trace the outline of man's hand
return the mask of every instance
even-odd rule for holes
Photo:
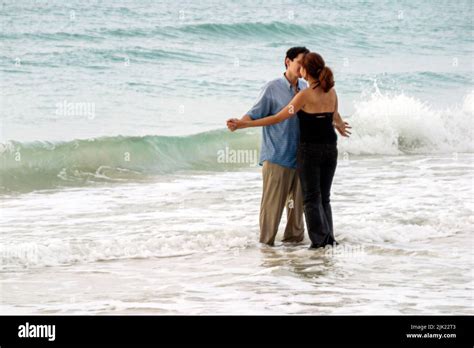
[[[342,136],[346,137],[350,137],[351,132],[347,129],[352,129],[352,127],[346,122],[341,120],[341,121],[332,123],[334,126]]]
[[[227,126],[229,130],[233,132],[234,131],[241,128],[245,128],[244,125],[245,125],[245,121],[240,119],[234,118],[227,120]]]
[[[226,121],[226,122],[228,129],[232,132],[236,130],[237,128],[237,123],[238,119],[236,118],[231,118]]]
[[[248,115],[244,115],[243,117],[239,119],[235,118],[231,118],[227,120],[227,126],[229,130],[233,132],[234,131],[241,128],[245,128],[248,127],[248,122],[252,121],[252,118]]]

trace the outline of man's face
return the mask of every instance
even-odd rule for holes
[[[294,75],[298,76],[298,78],[302,78],[300,70],[302,64],[303,56],[304,58],[304,53],[300,53],[297,57],[292,60],[288,59],[287,60],[287,64],[288,68],[287,69]]]
[[[300,77],[305,78],[303,79],[307,80],[307,74],[305,69],[302,65],[300,69]]]

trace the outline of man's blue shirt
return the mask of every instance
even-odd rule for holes
[[[299,121],[296,115],[282,122],[272,125],[262,127],[262,140],[259,165],[262,165],[264,160],[286,167],[296,169],[296,158],[299,139]],[[276,114],[282,109],[288,105],[295,95],[294,87],[290,83],[284,75],[265,84],[255,104],[246,114],[253,119],[257,119]],[[305,80],[298,79],[298,88],[301,90],[307,87]]]

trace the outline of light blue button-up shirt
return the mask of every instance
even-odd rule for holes
[[[296,158],[299,139],[299,121],[296,115],[282,122],[262,128],[262,140],[259,164],[262,165],[265,160],[286,167],[296,169]],[[261,91],[256,103],[246,114],[253,119],[257,119],[277,114],[282,109],[287,106],[294,96],[295,92],[293,87],[284,75],[265,84]],[[301,90],[307,87],[305,80],[298,79],[298,88]]]

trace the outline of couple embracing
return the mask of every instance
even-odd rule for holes
[[[303,47],[293,47],[287,51],[285,59],[286,70],[282,76],[265,84],[255,105],[240,119],[235,118],[227,120],[227,127],[232,131],[249,127],[263,127],[260,161],[262,166],[263,188],[260,212],[260,242],[273,246],[284,207],[287,211],[287,223],[282,242],[299,243],[304,239],[304,214],[311,244],[310,248],[317,248],[337,244],[334,234],[332,214],[330,202],[330,191],[337,164],[337,137],[335,129],[343,136],[348,137],[350,133],[348,124],[344,122],[338,112],[338,103],[333,74],[320,55]]]

